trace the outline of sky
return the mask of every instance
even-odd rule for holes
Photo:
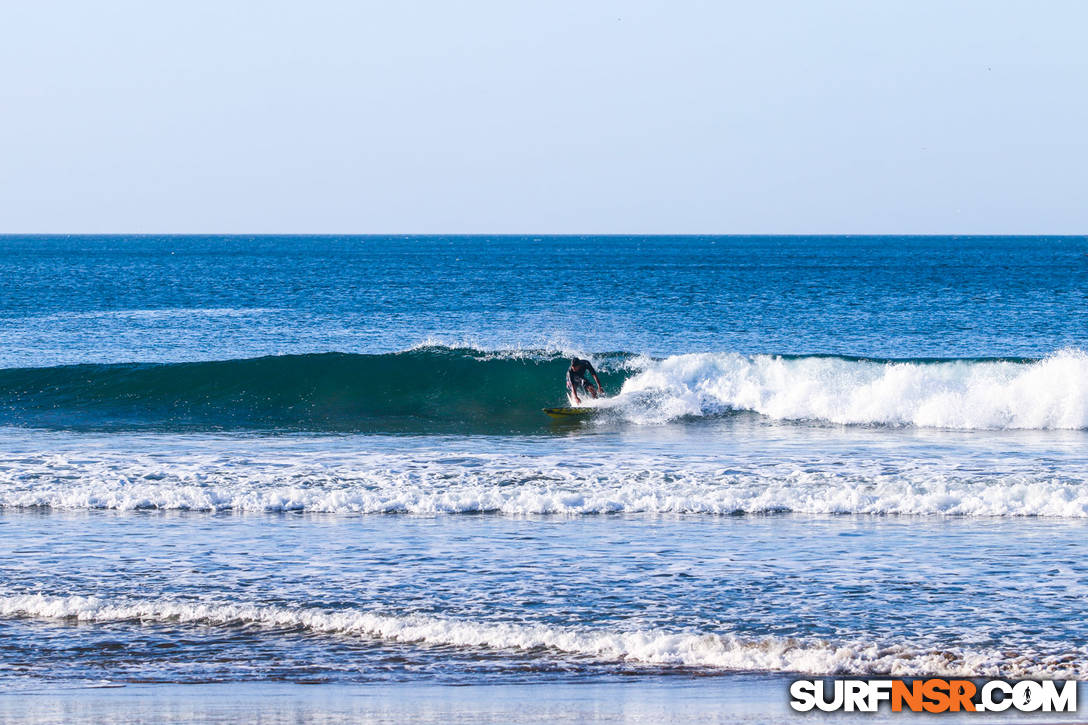
[[[0,1],[0,233],[380,233],[1029,234],[1088,233],[1088,2],[980,0],[694,2],[689,0],[390,2],[238,0],[156,2]]]

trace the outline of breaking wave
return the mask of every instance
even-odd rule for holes
[[[329,610],[312,608],[157,600],[109,600],[80,596],[53,597],[36,594],[0,596],[0,616],[47,618],[92,623],[127,622],[173,622],[215,626],[260,626],[299,629],[322,635],[357,636],[419,645],[528,651],[542,649],[604,661],[711,670],[809,673],[821,675],[874,674],[908,677],[929,675],[1018,678],[1037,677],[1070,679],[1088,677],[1085,652],[1050,654],[996,650],[940,649],[922,645],[859,643],[835,643],[770,636],[747,637],[725,634],[647,630],[612,631],[585,627],[562,627],[539,624],[469,621],[422,615],[397,616],[358,610]]]
[[[674,356],[650,363],[624,383],[622,394],[610,403],[622,410],[629,419],[640,422],[660,422],[685,417],[704,417],[736,411],[751,411],[777,420],[822,421],[839,424],[909,426],[963,429],[1088,429],[1088,355],[1079,350],[1065,350],[1043,360],[925,360],[885,361],[831,357],[787,357],[705,353]]]
[[[547,351],[491,351],[430,346],[396,353],[370,355],[333,353],[278,356],[239,360],[161,364],[111,364],[0,369],[0,424],[64,429],[273,430],[388,433],[523,433],[549,430],[541,407],[566,404],[564,390],[565,356]],[[879,360],[821,356],[796,357],[726,353],[685,354],[656,359],[619,352],[591,356],[611,397],[591,403],[599,413],[579,425],[668,423],[754,413],[778,421],[805,421],[851,425],[908,426],[962,429],[1088,429],[1088,353],[1070,348],[1041,360]]]

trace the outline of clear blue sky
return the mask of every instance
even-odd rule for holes
[[[979,233],[1088,233],[1088,2],[978,0],[735,2],[393,2],[71,2],[0,3],[0,232]]]

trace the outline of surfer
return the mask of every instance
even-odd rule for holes
[[[596,398],[602,393],[602,387],[596,372],[591,363],[587,360],[574,357],[567,372],[567,388],[575,403],[580,404],[579,392],[588,393],[592,398]],[[590,374],[594,382],[590,382],[587,378]]]

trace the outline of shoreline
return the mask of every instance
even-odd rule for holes
[[[60,686],[0,691],[0,722],[89,724],[128,721],[179,722],[344,723],[584,723],[648,723],[671,722],[714,723],[750,722],[755,723],[795,722],[799,716],[809,720],[860,720],[879,722],[933,717],[882,710],[878,713],[794,713],[788,705],[788,687],[793,677],[759,674],[740,674],[726,677],[606,682],[460,685],[403,682],[363,684],[306,684],[279,682],[246,682],[203,684],[106,684],[72,688]],[[942,714],[940,722],[1034,722],[1088,722],[1088,683],[1079,684],[1079,713]]]

